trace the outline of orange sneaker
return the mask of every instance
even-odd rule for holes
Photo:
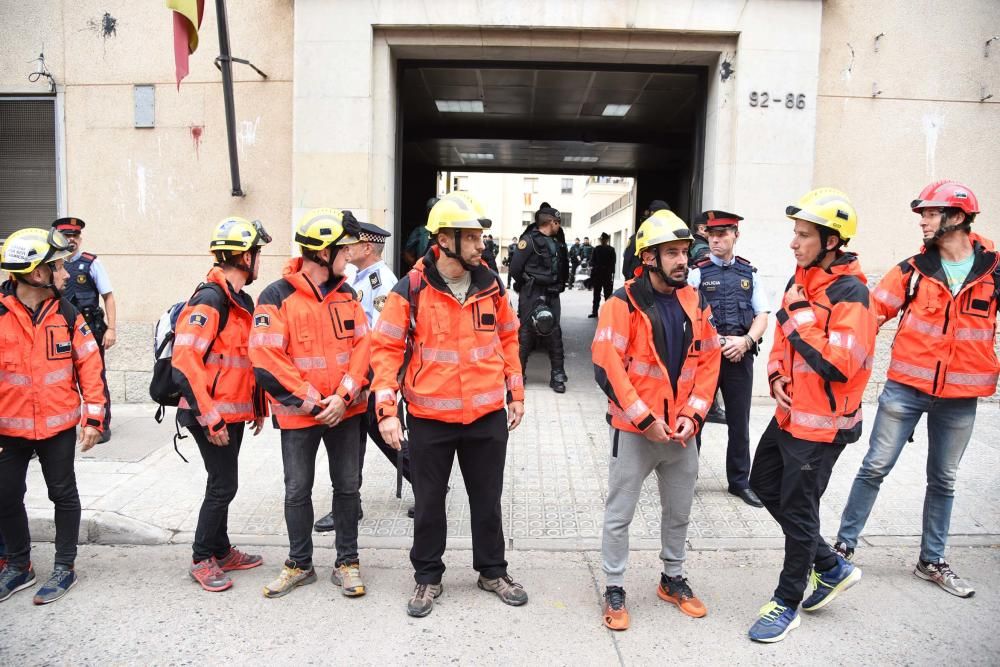
[[[677,605],[681,612],[689,616],[696,618],[704,617],[707,613],[707,608],[694,594],[686,579],[682,576],[670,577],[662,574],[657,590],[657,596],[663,600]]]
[[[620,631],[628,629],[630,621],[629,615],[625,605],[625,593],[624,589],[618,586],[607,586],[604,596],[605,598],[603,609],[603,621],[606,627],[613,630]]]
[[[262,557],[258,555],[247,554],[231,546],[229,551],[223,558],[217,558],[218,565],[223,572],[251,569],[262,565]]]

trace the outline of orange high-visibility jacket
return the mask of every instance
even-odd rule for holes
[[[223,293],[211,288],[198,290],[182,309],[176,324],[172,361],[174,377],[181,390],[179,409],[190,409],[199,424],[212,434],[222,430],[226,424],[252,420],[266,414],[253,376],[248,350],[253,307],[253,299],[244,292],[234,293],[221,267],[212,267],[205,280],[219,286]],[[228,308],[225,327],[219,331],[222,310]]]
[[[872,371],[877,324],[865,278],[856,256],[851,253],[841,253],[827,271],[821,267],[797,268],[789,286],[794,282],[804,288],[806,301],[789,302],[786,295],[778,312],[773,344],[768,365],[769,384],[782,375],[792,379],[784,390],[791,398],[791,411],[778,407],[775,416],[781,428],[797,438],[814,442],[844,444],[858,441],[862,431],[861,398]]]
[[[934,396],[944,398],[957,398],[991,396],[996,389],[1000,367],[994,348],[997,312],[998,274],[998,254],[988,249],[992,244],[982,238],[972,238],[974,255],[973,266],[958,294],[953,296],[942,268],[940,254],[936,248],[931,248],[900,263],[887,273],[873,292],[873,298],[878,314],[889,320],[902,313],[893,345],[888,378]]]
[[[15,281],[9,280],[0,287],[0,419],[0,436],[44,440],[79,424],[101,430],[106,411],[104,365],[92,333],[82,316],[67,301],[63,308],[64,313],[72,313],[73,329],[68,326],[67,319],[60,310],[60,300],[50,299],[43,302],[35,313],[31,313],[15,295]],[[84,402],[81,410],[81,392]]]
[[[439,249],[435,246],[414,266],[422,284],[416,286],[417,311],[415,329],[412,333],[412,354],[406,369],[402,389],[408,412],[416,416],[445,422],[467,424],[504,407],[507,402],[524,400],[524,387],[518,352],[518,320],[497,277],[484,265],[472,271],[470,291],[464,303],[459,303],[446,285],[435,264]],[[372,362],[374,377],[372,388],[376,396],[376,409],[379,420],[397,414],[396,393],[399,388],[397,376],[403,364],[410,326],[410,303],[411,277],[409,273],[399,281],[389,295],[374,332]]]
[[[718,335],[713,323],[709,304],[697,290],[687,285],[675,290],[686,317],[683,345],[687,351],[674,394],[666,366],[668,340],[655,302],[654,291],[648,271],[636,270],[637,277],[626,282],[600,309],[597,328],[592,345],[592,355],[597,383],[608,397],[608,421],[614,428],[635,433],[642,433],[659,418],[675,431],[678,417],[688,417],[695,422],[696,430],[700,430],[714,397],[720,369],[721,353]]]
[[[366,387],[370,356],[370,334],[366,317],[353,289],[343,279],[331,287],[324,297],[319,285],[314,284],[302,270],[303,258],[294,258],[284,267],[283,278],[269,285],[260,295],[250,336],[250,355],[257,381],[270,396],[272,411],[277,427],[283,429],[309,428],[320,423],[314,417],[323,410],[319,399],[336,394],[347,404],[344,419],[365,412],[367,405]]]

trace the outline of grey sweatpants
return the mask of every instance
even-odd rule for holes
[[[612,454],[609,464],[609,480],[603,530],[602,553],[603,568],[609,586],[622,586],[629,553],[629,527],[638,503],[643,482],[654,469],[657,475],[661,507],[661,557],[664,573],[670,577],[683,575],[683,564],[686,554],[686,538],[698,468],[698,453],[694,438],[688,442],[686,448],[677,443],[653,443],[640,434],[618,431],[617,457]],[[610,431],[613,444],[616,432],[613,427]]]

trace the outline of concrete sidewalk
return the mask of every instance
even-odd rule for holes
[[[526,417],[509,441],[503,504],[505,533],[513,548],[570,550],[599,548],[610,449],[605,398],[594,383],[589,348],[596,321],[588,319],[590,292],[573,291],[564,295],[563,315],[570,391],[558,396],[547,387],[549,364],[543,352],[533,354],[528,365]],[[76,473],[86,517],[81,540],[102,543],[190,543],[204,491],[205,472],[193,438],[179,444],[190,463],[183,463],[172,450],[173,416],[156,425],[153,406],[128,404],[114,407],[114,438],[79,457]],[[725,492],[725,426],[710,424],[706,427],[689,537],[693,549],[773,548],[783,544],[780,529],[763,509],[753,509]],[[952,524],[952,545],[1000,545],[1000,411],[996,403],[981,402],[974,434],[960,471]],[[277,431],[268,426],[259,438],[246,437],[241,454],[241,486],[230,512],[230,531],[236,544],[285,544],[282,469]],[[916,545],[919,539],[926,466],[926,434],[923,422],[886,483],[864,535],[870,545]],[[365,514],[360,530],[363,547],[408,548],[413,524],[405,514],[413,499],[408,487],[400,500],[394,497],[395,471],[372,444],[368,449],[362,493]],[[867,447],[867,433],[874,419],[875,405],[865,405],[866,434],[858,443],[848,446],[837,465],[822,505],[823,533],[834,536],[851,483]],[[647,481],[632,528],[632,548],[659,548],[659,505],[653,477]],[[27,499],[35,540],[51,536],[51,507],[36,460],[31,466]],[[450,546],[469,546],[467,497],[456,464],[449,497]],[[774,409],[770,401],[755,405],[751,422],[751,447],[755,446]],[[327,477],[319,472],[313,494],[317,517],[329,511],[331,491]],[[321,450],[317,471],[325,470],[325,453]],[[317,544],[332,546],[332,536],[322,536]]]

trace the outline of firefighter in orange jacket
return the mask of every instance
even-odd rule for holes
[[[901,314],[893,346],[887,381],[881,394],[867,454],[857,474],[843,512],[836,548],[850,559],[885,477],[889,474],[922,415],[926,412],[928,433],[927,476],[920,555],[913,574],[963,599],[974,595],[974,587],[956,574],[944,560],[958,469],[974,427],[978,398],[992,395],[996,389],[1000,367],[994,348],[1000,280],[998,258],[990,242],[971,232],[971,224],[980,210],[972,190],[955,181],[940,181],[927,185],[910,207],[919,214],[924,250],[891,269],[873,292],[874,303],[881,320],[890,320]]]
[[[174,380],[182,391],[177,414],[178,423],[187,428],[196,441],[207,472],[206,492],[200,511],[194,538],[190,576],[207,591],[216,592],[231,588],[232,582],[227,572],[254,568],[262,564],[261,556],[247,554],[233,547],[227,534],[228,510],[238,488],[238,460],[246,422],[254,423],[254,435],[260,434],[265,413],[261,393],[256,388],[248,354],[248,343],[254,306],[252,298],[242,289],[254,281],[259,272],[261,247],[272,240],[258,221],[253,222],[237,217],[228,217],[216,226],[209,247],[217,262],[177,317],[172,359]]]
[[[398,450],[403,436],[396,405],[397,377],[405,365],[401,391],[407,404],[411,469],[415,499],[414,538],[410,556],[415,572],[416,589],[406,608],[410,616],[421,617],[432,612],[434,598],[440,595],[447,527],[445,500],[450,473],[456,453],[470,500],[474,567],[479,573],[478,587],[496,593],[505,603],[515,606],[527,603],[527,592],[508,575],[500,505],[508,432],[519,424],[523,415],[524,384],[518,357],[517,318],[507,299],[502,283],[482,262],[483,230],[490,225],[477,201],[459,191],[443,197],[430,211],[427,225],[433,245],[389,295],[374,332],[372,362],[374,374],[375,407],[381,433],[389,445]]]
[[[348,597],[363,596],[366,589],[360,573],[357,539],[360,507],[359,468],[361,416],[367,409],[366,385],[370,359],[370,337],[366,317],[353,289],[345,282],[344,273],[348,258],[344,246],[358,242],[361,226],[350,212],[323,208],[308,211],[298,223],[295,238],[303,257],[290,260],[281,278],[268,286],[260,295],[250,337],[250,355],[257,381],[269,395],[275,423],[280,430],[285,483],[285,516],[290,545],[289,555],[279,576],[264,588],[265,597],[279,597],[316,580],[311,532],[314,519],[312,497],[316,456],[321,441],[326,448],[333,491],[337,557],[331,580]]]
[[[604,625],[615,630],[628,629],[630,619],[625,606],[624,576],[628,559],[630,527],[644,480],[656,470],[662,508],[661,537],[663,569],[656,592],[661,599],[673,603],[687,616],[702,617],[708,612],[684,578],[685,544],[698,467],[698,451],[693,439],[703,423],[716,389],[721,357],[719,341],[707,300],[687,283],[688,251],[694,238],[686,224],[670,211],[661,209],[645,220],[636,234],[636,254],[641,260],[640,269],[601,308],[592,348],[596,381],[609,398],[608,409],[612,446],[602,545],[602,563],[607,581],[603,615]]]
[[[862,572],[839,556],[820,536],[819,505],[835,463],[847,444],[857,441],[862,433],[862,395],[871,373],[877,324],[866,282],[856,256],[841,249],[857,232],[857,213],[845,194],[829,187],[808,192],[796,205],[787,207],[786,215],[795,222],[791,245],[797,266],[777,315],[774,343],[767,366],[772,394],[777,402],[776,412],[757,446],[749,483],[786,535],[784,565],[773,598],[761,608],[759,618],[748,631],[752,641],[779,642],[800,623],[799,603],[806,612],[820,609],[858,580]],[[802,601],[812,569],[813,594]]]
[[[47,604],[61,598],[78,581],[74,568],[82,509],[74,473],[75,442],[86,452],[99,440],[106,409],[102,359],[92,333],[81,314],[58,292],[69,278],[62,261],[73,253],[66,238],[58,231],[29,228],[10,234],[0,251],[0,268],[11,276],[0,288],[0,340],[5,341],[0,352],[0,531],[6,542],[7,564],[0,572],[0,602],[37,581],[30,559],[31,543],[24,500],[29,459],[37,454],[55,511],[55,565],[50,577],[34,597],[34,604]],[[74,427],[82,426],[78,439]]]

